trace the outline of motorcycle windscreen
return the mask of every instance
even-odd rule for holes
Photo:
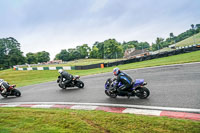
[[[142,84],[144,81],[144,79],[136,79],[135,81],[135,85]]]

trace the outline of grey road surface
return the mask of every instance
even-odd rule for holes
[[[200,109],[200,63],[196,63],[194,64],[183,64],[171,66],[167,66],[151,68],[126,70],[125,72],[135,79],[144,79],[148,83],[146,87],[149,88],[151,93],[148,99],[140,99],[136,97],[132,97],[128,100],[127,97],[118,97],[114,99],[107,97],[104,92],[104,84],[107,78],[113,77],[113,73],[107,73],[88,76],[81,77],[81,79],[85,84],[84,89],[71,88],[64,90],[58,87],[56,81],[33,85],[28,86],[19,88],[22,94],[22,96],[18,98],[14,97],[0,98],[0,103],[25,102],[68,102],[91,103],[99,103],[122,104],[138,105],[153,106],[168,107],[191,108]]]

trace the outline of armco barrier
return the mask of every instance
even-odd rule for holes
[[[101,68],[101,64],[104,64],[102,63],[98,63],[100,64],[95,64],[82,66],[75,66],[75,70],[83,70],[97,68]]]
[[[14,68],[12,69],[21,71],[26,70],[30,70],[28,71],[33,70],[57,70],[61,69],[68,70],[72,70],[71,67],[72,66],[67,66],[63,67],[35,67],[21,68]]]

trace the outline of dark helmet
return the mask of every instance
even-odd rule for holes
[[[113,70],[113,74],[116,76],[120,73],[120,69],[118,68],[114,68]]]

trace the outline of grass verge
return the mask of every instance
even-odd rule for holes
[[[43,109],[21,108],[0,108],[0,132],[3,133],[36,133],[44,132],[46,133],[79,132],[91,133],[100,132],[111,132],[115,133],[120,132],[176,132],[193,132],[195,133],[200,132],[200,121],[185,120],[181,119],[176,119],[164,117],[144,116],[140,115],[128,114],[122,114],[112,113],[101,111],[89,111],[79,110],[57,109]]]
[[[175,47],[180,47],[187,46],[195,44],[200,44],[200,33],[199,33],[195,34],[195,35],[181,41],[175,44],[177,46]]]
[[[9,69],[10,70],[6,70],[0,71],[0,78],[1,78],[7,81],[11,84],[15,84],[19,87],[28,85],[41,83],[50,81],[54,81],[57,79],[58,73],[58,72],[53,70],[35,71],[16,71]],[[139,62],[122,65],[117,66],[122,70],[148,67],[159,66],[164,65],[177,64],[193,62],[200,62],[200,51],[196,51],[194,52],[177,55],[167,57],[156,59]],[[111,72],[114,67],[110,67],[102,69],[100,68],[84,70],[73,70],[67,71],[70,73],[74,75],[80,75],[80,76],[96,74],[100,73]]]

